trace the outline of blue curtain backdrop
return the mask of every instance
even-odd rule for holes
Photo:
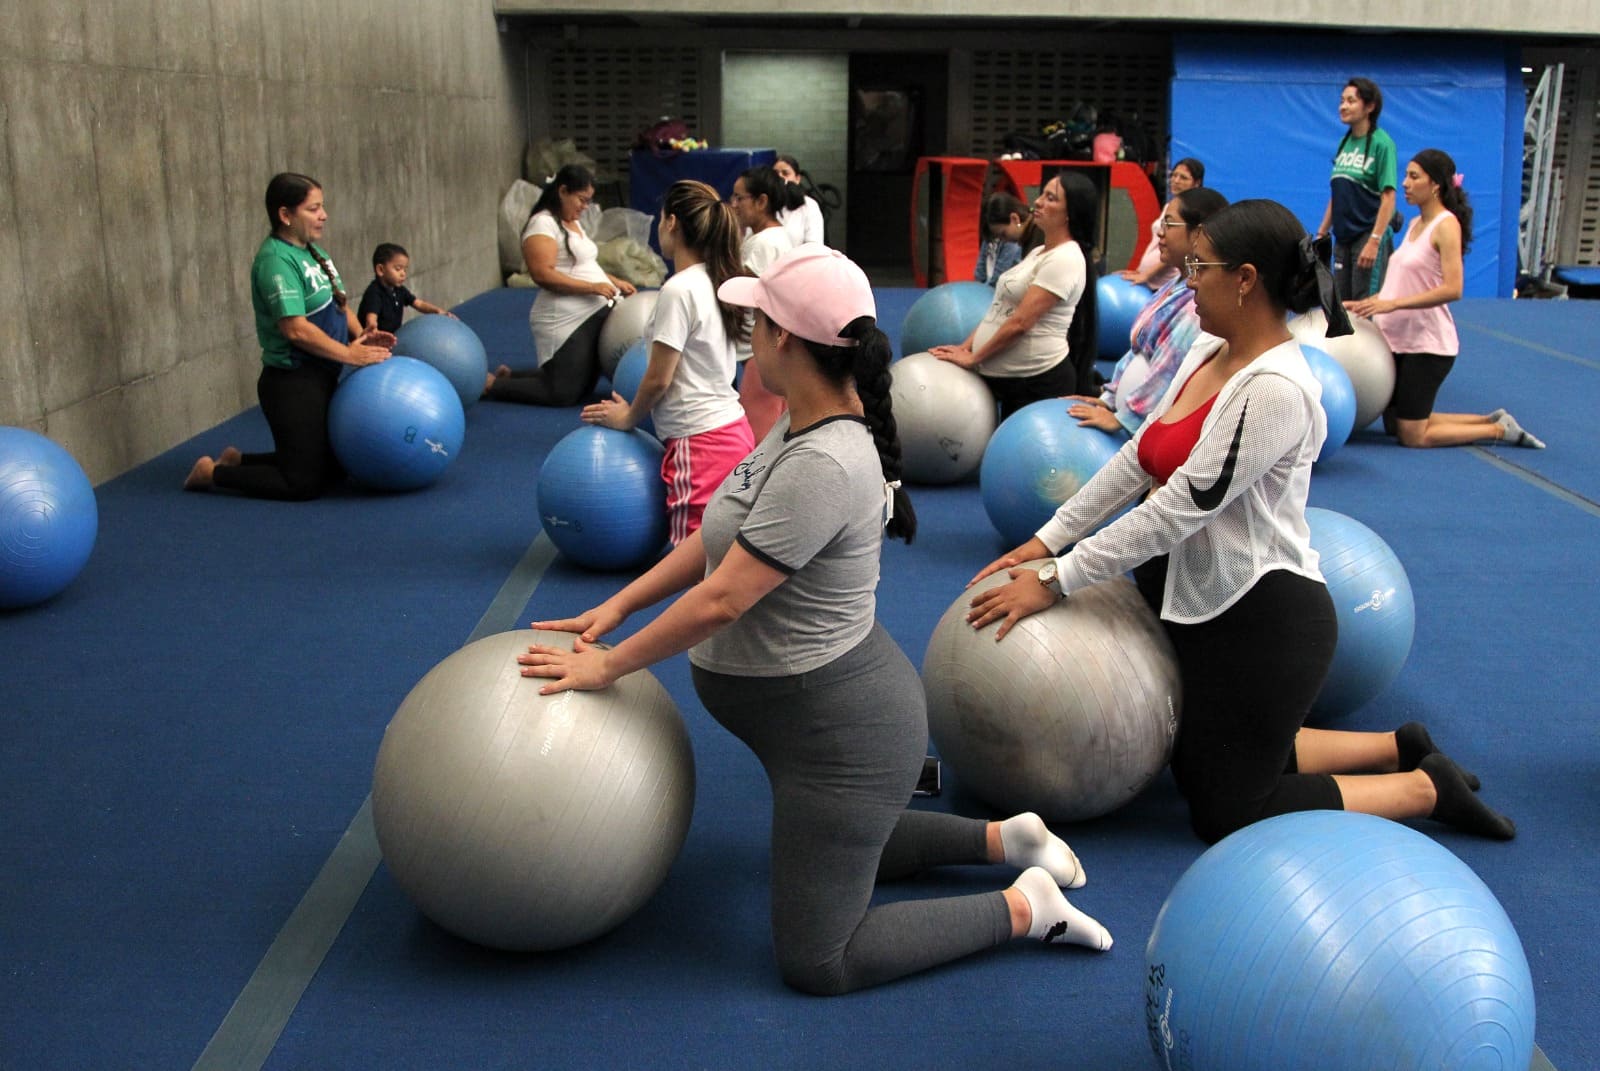
[[[1336,102],[1350,76],[1370,77],[1384,92],[1380,125],[1397,143],[1399,180],[1406,162],[1422,148],[1442,148],[1455,159],[1474,207],[1474,242],[1465,264],[1465,296],[1510,296],[1515,284],[1517,219],[1520,207],[1523,89],[1515,51],[1501,44],[1435,36],[1237,36],[1193,33],[1175,37],[1171,119],[1171,159],[1194,155],[1207,166],[1206,182],[1232,199],[1263,196],[1287,204],[1313,231],[1327,203],[1332,156],[1345,129],[1338,119]],[[1409,220],[1416,216],[1397,187],[1397,205]]]

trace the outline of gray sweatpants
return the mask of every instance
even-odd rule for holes
[[[836,995],[888,981],[1010,940],[1009,910],[1001,892],[950,898],[909,900],[869,907],[876,881],[901,878],[940,864],[982,864],[986,857],[986,821],[905,809],[921,769],[927,742],[925,695],[914,667],[879,624],[865,640],[832,663],[803,675],[772,678],[730,676],[693,668],[695,690],[712,716],[750,747],[763,764],[773,791],[771,899],[774,943],[783,979],[794,988],[820,995]]]

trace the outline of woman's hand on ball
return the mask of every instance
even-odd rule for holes
[[[997,620],[1001,621],[995,638],[997,642],[1005,636],[1018,621],[1025,617],[1050,607],[1058,601],[1056,594],[1039,582],[1036,570],[1018,567],[1009,570],[1010,583],[983,591],[973,599],[966,620],[976,629],[980,629]]]
[[[980,362],[972,351],[963,346],[939,346],[932,348],[929,352],[938,359],[955,365],[959,367],[970,369],[977,367]]]
[[[590,646],[578,637],[571,651],[545,645],[530,645],[527,652],[517,657],[522,676],[550,678],[550,682],[540,687],[540,695],[548,695],[569,690],[598,690],[608,686],[616,679],[609,666],[611,654],[610,650]]]
[[[1109,433],[1121,430],[1121,425],[1114,414],[1097,404],[1089,404],[1079,402],[1068,407],[1068,415],[1078,420],[1079,426],[1090,426]]]
[[[629,430],[634,426],[630,416],[630,405],[619,393],[613,392],[611,399],[587,405],[582,411],[581,418],[583,422],[625,431]]]
[[[988,564],[966,584],[966,588],[1002,569],[1009,569],[1017,566],[1024,562],[1036,560],[1051,556],[1051,552],[1038,537],[1033,537],[1026,543]]]
[[[565,632],[578,634],[584,643],[593,643],[619,626],[627,616],[604,603],[575,617],[556,620],[531,622],[531,627],[540,630]]]

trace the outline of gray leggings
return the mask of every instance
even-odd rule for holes
[[[830,664],[806,674],[772,678],[730,676],[693,668],[695,691],[714,718],[751,748],[766,769],[773,793],[771,901],[774,944],[783,980],[803,992],[832,996],[875,985],[1008,942],[1011,936],[1009,912],[1001,892],[869,906],[876,881],[899,879],[940,864],[980,864],[986,861],[986,821],[906,809],[928,744],[924,693],[916,670],[879,624],[865,640]]]

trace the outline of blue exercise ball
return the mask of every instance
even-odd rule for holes
[[[630,569],[648,562],[660,552],[669,537],[664,485],[660,473],[665,450],[653,437],[637,429],[625,432],[588,424],[569,433],[552,448],[541,469],[537,483],[537,502],[543,530],[562,554],[580,566],[600,570]]]
[[[1126,280],[1113,273],[1099,277],[1097,284],[1097,356],[1102,359],[1120,359],[1130,348],[1134,322],[1154,293],[1143,285]]]
[[[44,436],[22,428],[0,426],[0,608],[11,609],[40,604],[61,592],[77,577],[91,555],[97,535],[98,513],[94,489],[82,469],[65,449]]]
[[[1354,387],[1348,374],[1341,365],[1323,350],[1301,343],[1301,350],[1309,368],[1321,385],[1321,404],[1327,421],[1327,436],[1315,461],[1322,462],[1334,455],[1347,441],[1353,430],[1357,407]]]
[[[461,450],[465,427],[464,412],[458,394],[444,375],[421,360],[400,356],[357,369],[340,384],[329,407],[329,435],[335,455],[354,481],[377,490],[400,491],[417,489],[434,483]]]
[[[650,346],[648,341],[640,338],[628,347],[610,375],[613,390],[631,404],[637,394],[641,383],[648,367]],[[638,427],[642,430],[653,433],[654,429],[653,420],[647,415]]]
[[[1061,399],[1047,399],[1024,406],[1000,424],[986,446],[979,471],[981,497],[989,519],[1008,544],[1015,546],[1027,541],[1054,514],[1058,507],[1085,485],[1121,447],[1123,439],[1091,427],[1082,426],[1067,413],[1069,403]]]
[[[1337,613],[1338,641],[1329,674],[1311,712],[1316,718],[1335,718],[1357,710],[1388,687],[1398,676],[1408,656],[1415,632],[1415,604],[1411,585],[1397,556],[1384,540],[1361,522],[1335,511],[1314,507],[1306,509],[1311,544],[1321,558],[1319,564]]]
[[[968,338],[983,319],[995,297],[994,290],[985,284],[974,281],[962,281],[941,284],[930,289],[916,300],[906,314],[901,326],[899,354],[903,355],[931,351],[935,346],[960,344]]]
[[[487,375],[487,357],[484,345],[472,328],[457,319],[442,315],[424,315],[407,322],[397,332],[393,353],[414,358],[432,366],[447,378],[456,392],[464,409],[473,406],[482,397]]]
[[[1145,1019],[1157,1066],[1195,1071],[1280,1071],[1291,1068],[1343,1071],[1450,1069],[1457,1071],[1521,1071],[1529,1066],[1534,1047],[1535,1003],[1530,970],[1518,936],[1496,897],[1465,863],[1426,835],[1386,819],[1340,811],[1310,811],[1273,817],[1234,833],[1205,852],[1178,881],[1159,913],[1146,950]]]

